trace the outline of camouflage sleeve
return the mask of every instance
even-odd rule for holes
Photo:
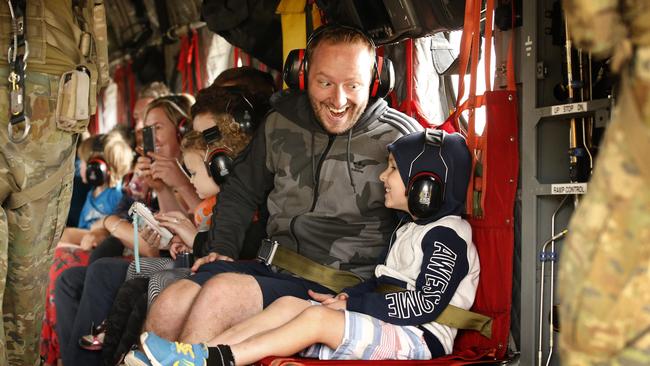
[[[619,0],[563,0],[563,4],[569,29],[571,34],[570,36],[576,47],[581,47],[599,57],[607,57],[611,55],[615,46],[627,37],[627,31],[623,23],[621,15],[619,12]]]

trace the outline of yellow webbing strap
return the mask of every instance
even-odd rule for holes
[[[467,310],[449,304],[434,321],[440,324],[449,326],[453,328],[478,331],[481,334],[487,338],[491,338],[492,319],[490,317]],[[397,292],[407,291],[404,288],[387,284],[380,284],[374,291],[382,293]]]
[[[294,49],[301,49],[306,47],[307,37],[306,16],[305,11],[307,0],[281,0],[276,10],[276,14],[281,14],[283,45],[283,62],[285,61],[289,52]],[[315,29],[321,25],[320,13],[316,5],[313,4],[311,13],[313,28]]]
[[[272,260],[272,265],[288,271],[300,277],[320,284],[338,293],[344,288],[351,287],[360,283],[363,279],[357,275],[349,271],[339,270],[323,265],[284,247],[278,246]]]
[[[306,34],[306,17],[305,10],[306,0],[281,0],[276,10],[276,14],[280,14],[281,18],[283,43],[283,62],[291,50],[296,49],[305,48],[307,39]]]

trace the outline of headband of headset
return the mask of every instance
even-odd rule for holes
[[[444,201],[445,187],[445,180],[434,172],[428,171],[421,171],[411,177],[411,170],[416,160],[422,158],[427,159],[432,157],[426,156],[427,150],[427,146],[437,147],[437,151],[441,149],[444,141],[444,134],[443,130],[426,129],[424,134],[425,138],[424,145],[421,153],[414,158],[409,169],[409,179],[406,192],[409,212],[414,216],[420,219],[431,217],[436,215],[442,207]]]
[[[253,97],[246,90],[236,86],[223,87],[228,91],[228,95],[236,96],[236,98],[230,98],[226,107],[227,113],[231,115],[242,131],[247,134],[251,135],[255,129],[257,125],[255,108],[250,98]]]
[[[177,139],[180,141],[182,138],[189,130],[188,124],[190,120],[189,116],[180,106],[182,103],[182,98],[186,98],[179,95],[169,95],[158,98],[180,114],[181,118],[178,122],[176,126],[177,135]]]
[[[326,25],[315,30],[308,39],[306,49],[295,49],[289,52],[283,68],[283,80],[291,89],[298,90],[307,90],[308,61],[306,57],[307,51],[314,42],[327,30],[335,28],[347,29],[355,32],[361,35],[374,50],[375,45],[371,38],[358,29],[346,26],[338,25]],[[395,81],[395,75],[392,63],[387,57],[376,56],[373,68],[373,73],[370,86],[370,97],[384,98],[392,91]]]

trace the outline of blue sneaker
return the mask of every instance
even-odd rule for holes
[[[125,356],[124,361],[125,366],[152,366],[152,364],[144,353],[138,350],[132,350]]]
[[[153,333],[146,332],[141,335],[140,339],[145,353],[153,366],[207,366],[208,348],[203,344],[188,344],[176,342],[171,342],[165,339],[159,337]]]

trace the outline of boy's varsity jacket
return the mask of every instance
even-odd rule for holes
[[[441,149],[430,145],[423,149],[424,139],[423,133],[418,133],[400,139],[389,146],[405,185],[410,178],[422,172],[432,172],[439,176],[445,183],[443,204],[435,215],[413,221],[410,215],[402,214],[400,219],[406,223],[395,232],[384,264],[377,266],[372,279],[342,292],[348,293],[347,310],[364,313],[389,323],[406,326],[417,326],[424,331],[424,339],[434,355],[451,354],[457,329],[439,324],[434,321],[449,303],[465,310],[472,306],[478,284],[480,268],[477,251],[473,243],[470,224],[459,216],[463,213],[471,161],[464,139],[458,134],[445,134]],[[382,283],[402,287],[408,291],[384,293],[376,292],[377,285]]]

